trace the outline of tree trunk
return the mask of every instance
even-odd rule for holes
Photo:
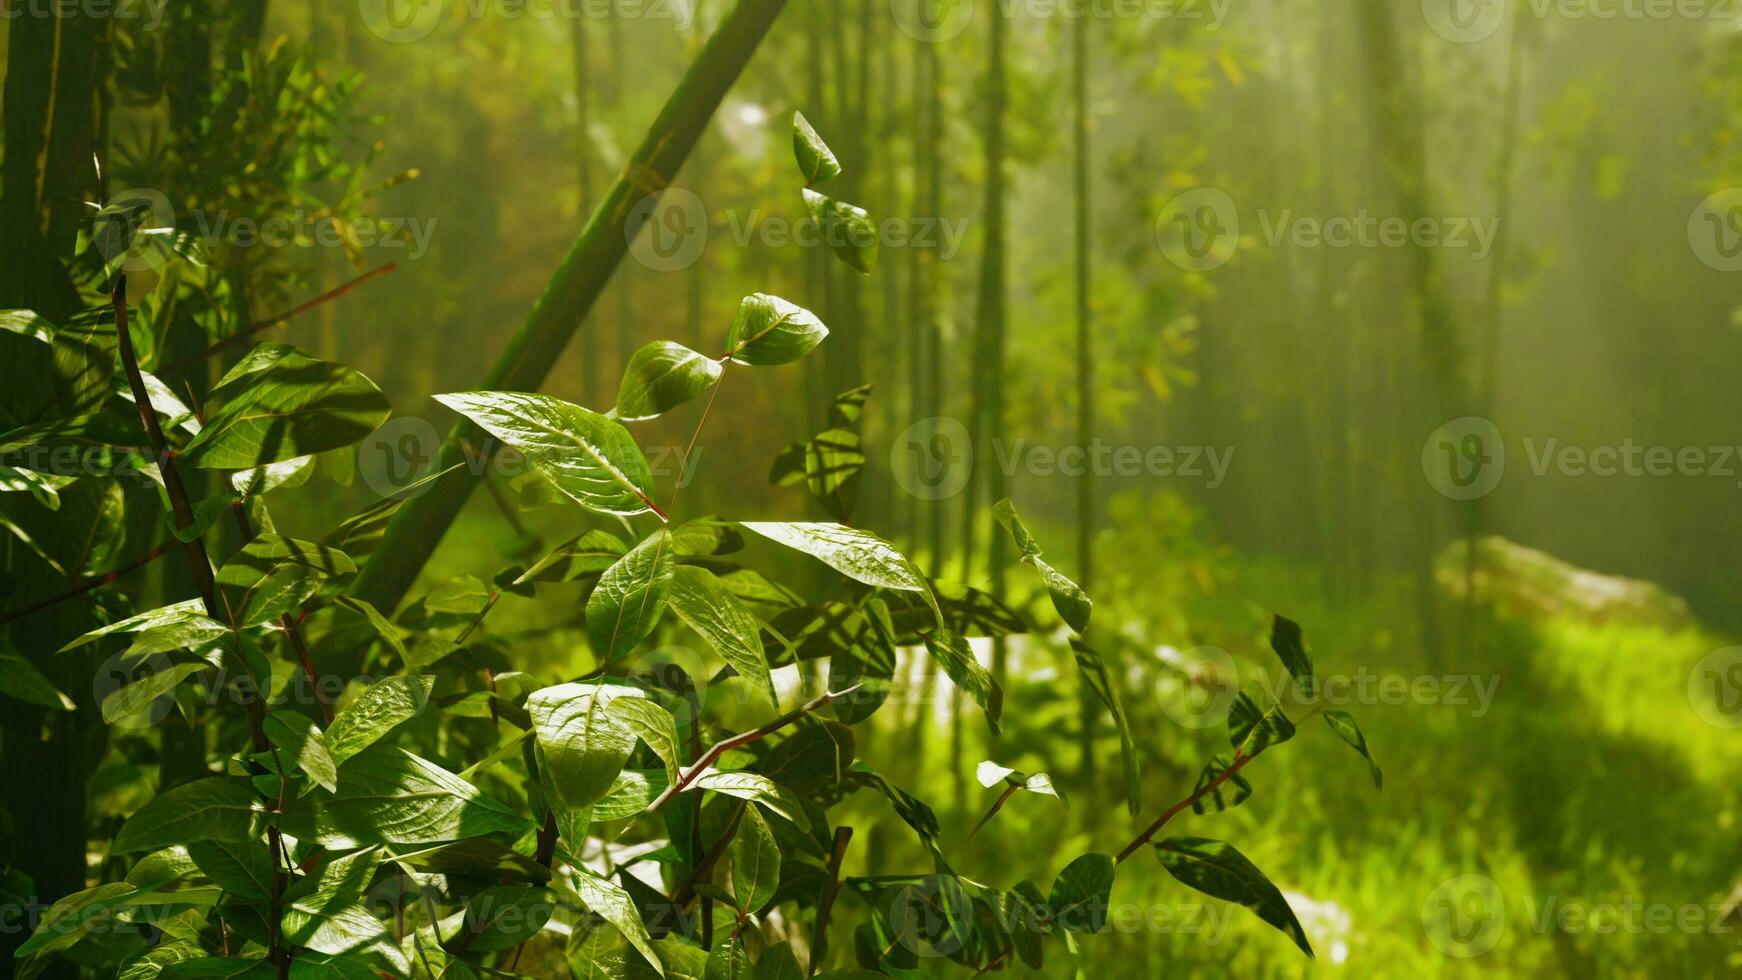
[[[785,5],[785,0],[740,0],[687,72],[558,269],[539,300],[479,387],[485,389],[531,390],[537,388],[602,291],[629,246],[623,229],[634,205],[648,193],[665,187],[677,172],[711,116]],[[405,503],[391,523],[379,550],[358,576],[352,592],[386,610],[396,607],[465,501],[476,479],[469,473],[454,473],[437,481],[426,493]],[[457,427],[442,446],[441,467],[463,462],[460,439],[466,428]]]

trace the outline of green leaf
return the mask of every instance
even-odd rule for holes
[[[362,616],[372,629],[399,657],[402,663],[408,663],[410,658],[404,641],[411,635],[393,623],[372,604],[365,600],[350,596],[339,596],[335,599],[338,605],[356,612]]]
[[[772,366],[790,363],[800,359],[816,348],[830,332],[814,313],[776,296],[758,293],[743,299],[731,325],[727,340],[728,357],[735,363],[756,366]]]
[[[75,702],[62,693],[27,660],[4,641],[0,639],[0,693],[18,700],[68,712],[76,710]]]
[[[679,779],[679,769],[683,762],[683,749],[679,739],[676,723],[670,712],[650,699],[643,697],[615,697],[605,703],[605,712],[632,730],[664,764],[669,783]]]
[[[1238,806],[1251,796],[1252,786],[1241,773],[1236,772],[1212,791],[1194,801],[1193,812],[1200,814],[1223,811]],[[1194,788],[1194,795],[1202,791],[1231,767],[1232,761],[1223,756],[1217,756],[1206,763]]]
[[[575,811],[581,811],[606,796],[626,763],[638,736],[637,729],[623,720],[622,711],[610,711],[610,704],[620,699],[645,699],[645,692],[635,687],[585,682],[559,685],[534,692],[525,705],[532,720],[537,740],[561,803]]]
[[[248,378],[249,384],[234,391],[210,413],[202,429],[181,455],[193,466],[204,468],[247,469],[348,446],[363,440],[387,419],[392,409],[385,396],[367,377],[345,366],[315,359],[291,350]]]
[[[474,575],[463,575],[448,581],[430,592],[423,602],[424,610],[434,613],[446,613],[470,617],[478,615],[488,604],[493,591]]]
[[[201,840],[187,843],[188,854],[203,875],[232,895],[247,900],[265,900],[270,896],[274,883],[276,863],[267,845],[258,838],[232,842]]]
[[[333,848],[354,848],[377,844],[421,844],[464,839],[495,833],[519,834],[531,828],[528,821],[478,788],[430,762],[390,745],[376,745],[349,759],[339,768],[337,793],[319,789],[300,798],[281,813],[281,828],[295,838]]]
[[[613,882],[583,870],[572,879],[583,905],[612,925],[638,950],[657,973],[664,975],[665,969],[629,893]]]
[[[522,885],[498,885],[484,889],[473,895],[464,911],[452,917],[458,927],[457,938],[450,943],[450,948],[483,952],[513,949],[538,934],[548,922],[554,907],[548,889]],[[444,922],[444,933],[449,923]]]
[[[117,854],[151,850],[196,841],[242,841],[250,838],[255,819],[256,799],[244,783],[225,778],[205,778],[186,783],[159,794],[125,821],[115,839],[113,849]]]
[[[1078,637],[1072,637],[1071,644],[1078,668],[1084,682],[1110,711],[1121,740],[1121,754],[1128,810],[1134,816],[1141,811],[1141,784],[1139,763],[1129,720],[1113,678],[1099,652]]]
[[[343,953],[388,937],[382,924],[362,904],[381,861],[381,851],[375,847],[326,860],[317,872],[297,880],[284,892],[281,917],[281,933],[289,943],[329,954]]]
[[[891,689],[897,658],[896,636],[887,606],[879,597],[866,600],[863,617],[869,627],[862,641],[839,649],[831,657],[828,677],[830,689],[836,692],[848,692],[833,703],[835,716],[846,724],[856,724],[868,718],[882,706]]]
[[[756,980],[756,970],[745,947],[744,935],[738,931],[731,931],[724,934],[714,949],[708,954],[703,980]]]
[[[315,468],[315,456],[307,455],[236,472],[231,475],[231,486],[237,493],[247,497],[255,497],[279,489],[291,489],[305,484],[313,475]]]
[[[859,434],[851,429],[838,428],[824,431],[805,444],[804,467],[807,488],[813,497],[830,515],[843,522],[849,520],[858,498],[861,475],[866,461]]]
[[[154,654],[203,649],[221,640],[232,632],[228,625],[201,615],[184,620],[153,627],[140,631],[124,653],[129,660],[136,660]]]
[[[590,530],[560,546],[536,563],[516,580],[515,584],[534,582],[564,582],[601,574],[626,554],[628,548],[621,539],[607,531]]]
[[[734,527],[716,518],[701,518],[681,523],[672,527],[672,540],[674,552],[681,557],[703,558],[719,556],[742,550],[745,541]]]
[[[1372,754],[1364,736],[1351,714],[1340,710],[1329,710],[1324,713],[1325,722],[1339,738],[1358,752],[1368,762],[1372,778],[1376,789],[1383,789],[1383,774]]]
[[[930,594],[925,580],[907,559],[889,542],[867,531],[834,523],[812,522],[743,522],[742,526],[773,541],[817,558],[847,577],[871,586]]]
[[[385,677],[357,696],[341,709],[328,727],[325,737],[327,747],[336,764],[341,765],[377,741],[396,726],[420,714],[428,704],[435,678],[430,675]]]
[[[1288,741],[1295,733],[1295,727],[1269,690],[1259,683],[1253,682],[1244,686],[1230,707],[1228,719],[1231,743],[1240,756],[1253,757],[1270,747]]]
[[[1053,921],[1068,932],[1092,935],[1105,929],[1116,864],[1113,856],[1097,853],[1083,854],[1071,862],[1054,881],[1048,901]]]
[[[992,734],[1000,734],[1003,692],[996,681],[979,661],[965,639],[945,629],[940,629],[924,637],[928,652],[956,685],[970,695],[983,710]]]
[[[734,669],[758,690],[766,694],[771,704],[778,710],[778,701],[756,619],[737,597],[727,590],[711,572],[697,566],[683,565],[673,569],[670,580],[670,604],[675,613],[693,630],[704,638]]]
[[[731,876],[733,904],[741,913],[757,913],[773,898],[779,883],[781,860],[780,850],[772,831],[755,806],[746,806],[729,849],[731,860]]]
[[[653,633],[664,613],[672,588],[675,563],[668,530],[662,528],[644,540],[603,573],[588,600],[586,608],[586,626],[595,657],[601,665],[609,663],[632,650]]]
[[[879,253],[879,235],[875,224],[865,210],[855,205],[833,199],[806,187],[803,193],[808,210],[834,255],[850,267],[863,274],[869,274],[876,264]]]
[[[793,146],[798,166],[807,183],[812,185],[825,182],[839,175],[842,170],[835,155],[801,112],[795,112],[793,122]]]
[[[1257,867],[1231,845],[1211,839],[1194,837],[1173,837],[1156,844],[1156,853],[1162,864],[1177,880],[1207,895],[1246,906],[1266,922],[1288,935],[1307,956],[1314,956],[1311,947],[1293,912],[1280,892]]]
[[[170,694],[187,678],[213,666],[205,661],[197,660],[165,666],[108,694],[100,706],[105,724],[116,725],[147,710],[155,700]]]
[[[330,581],[346,578],[356,573],[356,565],[346,553],[333,547],[271,534],[261,534],[231,556],[217,572],[216,581],[221,588],[223,604],[237,626],[249,626],[267,622],[294,611]]]
[[[14,953],[14,957],[21,958],[56,952],[72,947],[93,930],[108,923],[113,910],[139,894],[139,889],[125,882],[114,882],[79,891],[58,900],[47,911],[33,933]]]
[[[565,495],[595,512],[631,517],[649,511],[654,488],[650,468],[638,445],[621,423],[584,408],[544,395],[515,392],[470,392],[434,396],[437,401],[466,417],[504,443],[522,452],[535,469]]]
[[[262,723],[263,730],[273,745],[317,784],[330,791],[337,789],[337,767],[318,726],[310,719],[295,712],[280,710],[269,713]]]
[[[1020,517],[1009,499],[1004,499],[994,505],[994,516],[1009,532],[1022,553],[1022,560],[1034,566],[1040,574],[1055,608],[1063,620],[1079,635],[1084,635],[1089,627],[1093,603],[1078,585],[1042,559],[1040,546]]]
[[[658,341],[642,347],[631,357],[620,387],[614,414],[622,421],[631,422],[655,418],[691,400],[717,383],[722,375],[721,363],[674,342]]]
[[[762,774],[744,771],[726,771],[712,770],[692,781],[689,788],[693,790],[707,790],[758,803],[797,826],[801,830],[809,830],[810,822],[802,804],[792,792]]]
[[[201,599],[191,599],[185,601],[146,611],[90,631],[62,647],[60,652],[66,652],[79,648],[113,634],[143,631],[156,627],[205,617],[205,609]]]
[[[1272,648],[1295,680],[1303,697],[1310,699],[1315,695],[1315,680],[1312,662],[1305,646],[1301,626],[1279,615],[1274,617],[1270,641]]]
[[[204,956],[183,960],[166,965],[157,976],[156,980],[274,980],[278,975],[275,966],[262,955],[250,957],[226,957]],[[296,980],[300,980],[293,960],[291,976]]]
[[[54,330],[51,340],[58,399],[63,414],[70,416],[84,415],[99,410],[109,396],[116,369],[117,336],[113,313],[105,310],[102,317],[82,317]]]

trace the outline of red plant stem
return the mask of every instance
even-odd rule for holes
[[[1171,807],[1132,841],[1117,855],[1116,863],[1122,863],[1153,837],[1164,825],[1181,812],[1216,790],[1255,757],[1236,751],[1232,763],[1221,773],[1207,784]]]
[[[184,369],[207,359],[226,349],[270,328],[280,325],[322,304],[341,297],[357,287],[394,271],[397,267],[394,262],[369,271],[288,311],[255,323],[198,353],[158,368],[156,373],[161,376]]]
[[[145,430],[155,453],[166,493],[170,499],[176,528],[185,529],[194,524],[193,507],[176,465],[176,456],[169,447],[159,424],[139,367],[136,353],[131,341],[126,300],[126,278],[124,274],[117,277],[111,300],[116,320],[118,352]],[[228,621],[228,617],[222,616],[218,605],[213,571],[202,540],[197,536],[184,544],[184,553],[208,616],[218,621]],[[254,751],[265,751],[269,744],[263,729],[264,707],[257,695],[248,692],[246,702]]]
[[[732,736],[715,744],[692,766],[682,772],[677,780],[649,805],[645,813],[656,811],[673,797],[688,788],[722,756],[727,752],[775,733],[806,715],[857,689],[860,684],[839,692],[826,692],[802,706],[759,728]]]
[[[170,551],[178,543],[173,538],[160,544],[143,555],[121,566],[102,574],[90,577],[73,588],[25,607],[0,615],[0,625],[4,625],[57,604],[74,598],[116,581],[120,578],[149,564]]]

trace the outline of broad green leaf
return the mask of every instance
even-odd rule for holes
[[[582,811],[606,795],[626,764],[639,733],[622,719],[622,713],[609,710],[610,705],[620,699],[646,699],[645,691],[629,686],[582,682],[559,685],[534,692],[526,702],[543,756],[561,802],[571,810]]]
[[[488,604],[493,591],[474,575],[463,575],[449,581],[431,591],[424,601],[423,606],[426,611],[434,613],[446,613],[471,617],[479,614]]]
[[[392,941],[384,926],[363,904],[381,859],[380,850],[372,848],[326,860],[317,872],[297,880],[283,895],[280,932],[289,943],[327,954],[341,954],[366,948],[392,947]]]
[[[48,510],[57,511],[61,504],[59,491],[76,478],[68,476],[58,476],[7,466],[0,466],[0,492],[27,492]]]
[[[805,797],[832,799],[839,784],[853,763],[857,745],[853,731],[845,725],[811,718],[805,720],[797,730],[770,749],[757,766],[758,772]]]
[[[880,246],[878,229],[866,211],[858,206],[831,198],[807,187],[803,192],[807,208],[819,228],[825,242],[836,257],[861,274],[869,274],[876,265]]]
[[[642,955],[658,974],[665,975],[665,969],[629,893],[612,881],[582,870],[572,879],[577,892],[586,907],[617,929]]]
[[[1071,933],[1094,934],[1105,929],[1116,865],[1113,856],[1091,852],[1080,856],[1067,865],[1054,881],[1048,901],[1054,923]]]
[[[744,298],[732,322],[727,339],[728,357],[736,363],[755,366],[772,366],[790,363],[800,359],[816,348],[829,333],[828,329],[813,312],[775,296],[758,293]]]
[[[0,640],[0,693],[21,701],[63,711],[74,711],[77,707],[72,700],[62,693],[27,660],[2,640]]]
[[[1270,747],[1288,741],[1295,733],[1295,727],[1269,690],[1259,683],[1253,682],[1244,686],[1230,707],[1228,719],[1231,744],[1240,756],[1253,757]]]
[[[596,529],[590,530],[562,545],[540,560],[518,578],[515,583],[570,581],[603,573],[627,553],[627,547],[621,539],[608,532]]]
[[[206,424],[182,454],[191,465],[203,468],[248,469],[352,445],[363,440],[389,417],[392,406],[370,379],[347,367],[291,351],[248,378],[246,386],[227,390],[227,397],[207,417]]]
[[[778,543],[815,557],[847,577],[871,586],[930,594],[925,580],[907,559],[890,543],[870,532],[836,523],[802,522],[743,522],[743,527]]]
[[[1325,722],[1339,738],[1358,752],[1367,760],[1375,787],[1379,789],[1383,789],[1383,774],[1372,754],[1364,736],[1351,714],[1340,710],[1329,710],[1324,713]]]
[[[101,711],[105,724],[116,725],[147,710],[157,699],[171,694],[184,680],[213,666],[205,661],[195,660],[188,662],[169,664],[110,693],[102,700]]]
[[[484,952],[514,949],[543,930],[554,908],[550,893],[546,888],[522,885],[496,885],[480,891],[471,898],[464,910],[443,923],[443,933],[453,928],[457,938],[450,942],[451,948]]]
[[[131,417],[112,411],[51,420],[0,433],[0,463],[11,467],[59,475],[69,464],[93,468],[94,472],[127,472],[133,470],[120,458],[133,453],[146,453],[147,440],[136,414]]]
[[[1078,585],[1042,559],[1040,546],[1020,517],[1010,500],[1004,499],[994,505],[994,516],[1009,532],[1022,553],[1022,560],[1034,566],[1041,576],[1055,608],[1063,620],[1079,635],[1085,635],[1090,623],[1093,603]]]
[[[187,843],[188,854],[203,875],[232,895],[246,900],[265,900],[270,896],[277,864],[268,846],[260,838],[229,842],[204,840]]]
[[[655,418],[691,400],[717,383],[722,375],[721,363],[674,342],[658,341],[642,347],[631,358],[620,386],[615,412],[617,418],[625,422],[640,421]]]
[[[227,957],[205,956],[183,960],[166,965],[155,980],[274,980],[278,975],[276,967],[262,955],[245,957]],[[296,980],[300,980],[293,960],[291,976]]]
[[[631,729],[665,765],[668,782],[675,782],[679,777],[679,769],[683,762],[683,749],[679,739],[676,722],[671,713],[652,700],[644,697],[615,697],[605,703],[606,712]]]
[[[328,750],[336,764],[340,765],[374,743],[396,726],[420,714],[428,704],[435,678],[431,675],[390,676],[378,681],[347,704],[336,715],[324,736]]]
[[[793,146],[798,166],[808,185],[825,182],[839,175],[842,169],[835,155],[801,112],[795,112],[793,122]]]
[[[114,882],[79,891],[58,900],[46,912],[30,937],[15,951],[14,956],[20,958],[57,952],[72,947],[96,928],[107,925],[114,910],[139,894],[139,889],[125,882]]]
[[[897,645],[895,633],[886,604],[879,598],[873,597],[865,602],[863,618],[868,627],[862,641],[836,651],[831,657],[828,677],[830,689],[836,692],[847,692],[833,703],[834,715],[845,724],[856,724],[870,717],[885,701],[891,688],[897,659]]]
[[[1310,958],[1313,951],[1294,913],[1280,892],[1255,865],[1231,845],[1211,839],[1194,837],[1173,837],[1156,844],[1156,853],[1162,864],[1179,881],[1205,894],[1245,906],[1265,921],[1286,934]]]
[[[757,913],[772,899],[779,884],[781,861],[780,850],[772,831],[755,806],[746,806],[729,849],[731,861],[731,891],[734,906],[742,913]]]
[[[1113,677],[1100,653],[1079,638],[1073,636],[1071,644],[1082,679],[1109,710],[1113,717],[1121,742],[1121,753],[1128,811],[1134,816],[1141,811],[1141,785],[1139,764],[1129,719],[1125,710]]]
[[[714,518],[704,518],[684,522],[671,528],[673,551],[681,557],[711,557],[728,554],[741,550],[744,545],[744,539],[733,526]]]
[[[675,564],[668,530],[662,528],[644,540],[603,573],[588,600],[585,615],[588,634],[598,664],[607,664],[630,652],[653,632],[664,613],[672,587]]]
[[[809,830],[810,823],[802,804],[793,793],[762,774],[743,771],[723,771],[713,770],[692,781],[689,788],[693,790],[707,790],[758,803],[796,825],[801,830]]]
[[[755,980],[757,973],[745,945],[745,937],[739,931],[729,931],[724,933],[708,956],[705,967],[704,980]]]
[[[866,461],[858,431],[838,428],[824,431],[804,445],[804,470],[807,488],[815,500],[833,517],[842,522],[849,520],[858,499],[861,475]]]
[[[925,636],[925,645],[932,658],[941,666],[952,682],[972,697],[983,709],[991,732],[995,735],[1000,734],[1003,692],[997,682],[980,662],[966,640],[943,628]]]
[[[291,711],[279,710],[269,713],[262,723],[262,727],[269,740],[279,751],[279,759],[286,764],[293,764],[317,784],[330,791],[337,789],[337,768],[320,729],[311,719]]]
[[[144,631],[156,627],[205,617],[205,609],[201,599],[192,599],[137,614],[88,632],[61,648],[61,652],[71,651],[113,634]]]
[[[83,415],[100,409],[109,396],[117,362],[117,335],[113,313],[106,311],[102,317],[80,317],[53,331],[52,344],[58,399],[63,414],[69,416]]]
[[[405,643],[410,634],[392,622],[373,605],[365,600],[350,596],[339,596],[335,599],[338,605],[352,610],[363,616],[371,628],[399,657],[402,663],[409,663],[410,659]]]
[[[231,475],[231,486],[237,493],[247,497],[255,497],[279,489],[291,489],[305,484],[315,471],[315,455],[294,457],[290,459],[236,472]]]
[[[693,630],[700,635],[741,675],[756,689],[766,694],[771,704],[778,709],[778,698],[774,689],[765,652],[760,639],[760,628],[751,612],[707,570],[696,566],[682,565],[672,569],[670,580],[670,604],[675,613]]]
[[[1194,801],[1192,810],[1199,814],[1223,811],[1240,805],[1252,794],[1252,786],[1241,773],[1235,772],[1212,791]],[[1231,767],[1232,761],[1223,756],[1217,756],[1206,763],[1194,788],[1194,795],[1201,792]]]
[[[376,745],[349,759],[339,768],[337,793],[317,789],[287,806],[280,818],[285,834],[331,848],[354,848],[377,844],[421,844],[464,839],[494,833],[520,834],[530,828],[528,821],[481,790],[431,762],[389,745]]]
[[[118,853],[152,850],[195,841],[240,841],[252,838],[257,800],[244,783],[226,778],[213,777],[191,781],[159,794],[124,822],[114,841],[113,850]]]
[[[650,468],[638,445],[621,423],[587,409],[544,395],[515,392],[470,392],[434,396],[438,402],[463,415],[495,437],[523,453],[534,468],[565,495],[595,512],[631,517],[649,511],[654,488]]]
[[[329,546],[263,533],[231,556],[217,572],[216,581],[221,588],[223,604],[237,626],[258,625],[297,610],[326,583],[354,575],[357,569],[351,558],[342,551]]]
[[[124,653],[128,659],[135,660],[154,654],[186,650],[199,650],[220,641],[231,633],[231,627],[200,614],[184,620],[151,627],[140,631]]]
[[[1315,681],[1312,663],[1305,645],[1301,628],[1298,624],[1281,616],[1274,616],[1270,641],[1272,648],[1289,671],[1299,688],[1302,696],[1309,699],[1315,695]]]

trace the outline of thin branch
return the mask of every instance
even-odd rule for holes
[[[1168,809],[1116,855],[1116,863],[1122,863],[1146,843],[1168,822],[1176,815],[1216,790],[1254,758],[1237,751],[1231,764],[1208,783]]]
[[[298,656],[300,663],[325,723],[330,725],[334,716],[333,708],[324,695],[319,677],[312,662],[312,658],[295,622],[286,614],[279,617],[279,624],[287,635]],[[232,511],[245,545],[255,539],[255,533],[247,516],[245,501],[239,501],[232,505]]]
[[[680,774],[679,778],[648,806],[645,813],[656,811],[673,797],[688,788],[727,752],[754,742],[777,732],[801,718],[858,689],[862,682],[839,692],[826,692],[794,710],[756,729],[732,736],[715,744],[692,766]]]
[[[203,351],[158,368],[156,373],[160,376],[179,371],[202,362],[228,348],[264,331],[280,325],[320,305],[339,298],[359,286],[396,270],[395,262],[368,271],[357,277],[288,311],[252,324],[246,328],[214,344]]]
[[[853,835],[853,828],[849,826],[837,827],[827,867],[828,881],[820,897],[811,946],[808,974],[814,976],[826,958],[829,923],[833,905],[840,889],[840,875],[847,848]]]
[[[4,625],[60,603],[74,598],[116,581],[120,578],[153,562],[174,548],[178,542],[172,538],[160,544],[143,555],[123,565],[105,573],[88,578],[75,587],[22,608],[0,615],[0,625]]]

